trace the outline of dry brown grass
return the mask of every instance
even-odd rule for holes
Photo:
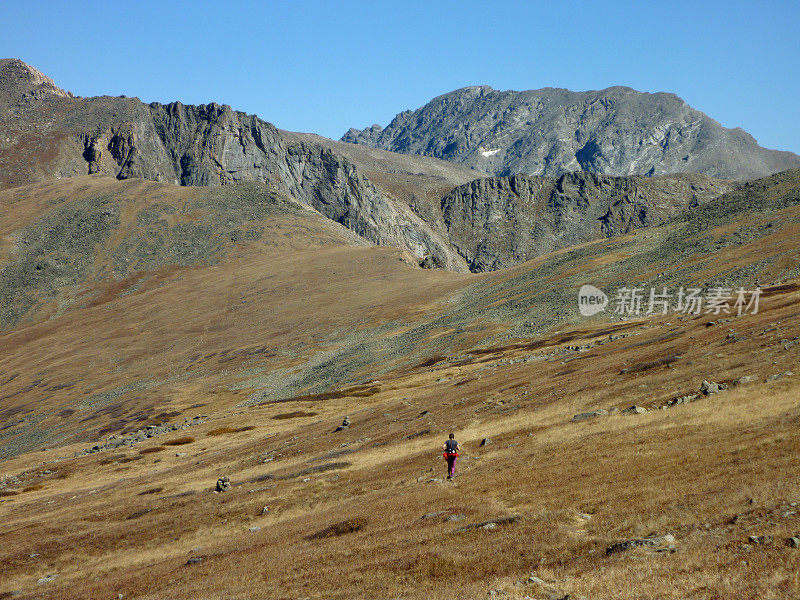
[[[793,302],[776,302],[761,315],[740,319],[735,326],[744,339],[730,345],[725,328],[707,328],[703,319],[688,319],[664,328],[658,321],[625,328],[632,336],[588,351],[564,366],[562,358],[507,364],[507,359],[550,351],[551,345],[516,346],[477,354],[481,360],[456,366],[444,362],[382,378],[385,390],[374,407],[348,395],[337,399],[333,414],[358,414],[357,431],[336,438],[326,422],[298,424],[251,409],[237,418],[253,422],[253,431],[221,438],[212,455],[198,447],[190,464],[171,456],[158,465],[133,466],[122,483],[89,456],[63,465],[74,473],[68,480],[53,479],[41,500],[10,496],[1,507],[11,528],[4,554],[9,589],[26,588],[37,575],[21,559],[34,551],[48,557],[62,575],[49,588],[55,598],[98,598],[118,593],[143,598],[203,596],[211,582],[225,581],[228,598],[249,598],[268,588],[270,596],[479,598],[490,589],[504,590],[509,598],[542,597],[550,591],[524,582],[531,570],[561,594],[607,598],[791,598],[799,592],[800,553],[783,543],[800,529],[798,515],[784,516],[791,502],[800,502],[800,444],[795,433],[800,421],[800,389],[796,377],[739,387],[678,407],[630,416],[618,414],[582,423],[569,422],[574,413],[597,406],[659,405],[671,397],[696,389],[704,377],[726,382],[745,372],[765,376],[788,370],[796,358],[779,340],[800,335]],[[677,538],[677,553],[660,554],[638,549],[607,556],[604,549],[616,541],[669,532]],[[444,475],[438,445],[451,427],[464,448],[453,484],[426,481]],[[76,527],[56,522],[43,526],[53,508],[43,500],[78,493],[70,508]],[[599,339],[592,328],[559,335],[562,344]],[[347,463],[322,463],[316,472],[308,460],[347,451]],[[221,472],[232,476],[233,490],[217,495],[210,491]],[[494,529],[458,529],[510,516],[521,518]],[[749,535],[773,535],[772,545],[748,545]],[[198,545],[203,562],[183,567]],[[266,451],[277,453],[270,464],[256,460]],[[445,511],[437,518],[419,519],[431,511]],[[494,443],[478,449],[481,438],[490,437]],[[252,535],[246,529],[256,523],[263,528]],[[431,431],[407,440],[409,431]],[[81,544],[84,535],[92,535],[92,545]],[[677,355],[677,360],[659,363],[659,358]],[[451,522],[446,517],[457,514],[466,518]],[[154,540],[152,531],[170,532]],[[274,433],[266,440],[256,432]]]
[[[248,431],[255,429],[255,426],[245,426],[237,428],[227,427],[229,426],[218,427],[207,432],[206,436],[215,436]]]
[[[307,537],[308,540],[313,540],[329,538],[341,536],[362,530],[367,525],[368,520],[362,517],[352,518],[331,525]]]
[[[169,440],[162,443],[166,446],[177,446],[190,444],[194,442],[195,438],[191,436],[185,436]]]
[[[764,382],[768,376],[797,369],[799,346],[784,349],[781,340],[800,336],[797,281],[768,291],[761,312],[706,328],[704,317],[565,327],[536,339],[452,349],[454,354],[473,350],[471,358],[453,362],[421,353],[396,370],[374,374],[368,366],[353,381],[379,381],[247,408],[250,389],[234,389],[245,369],[293,370],[320,349],[335,349],[336,332],[402,318],[404,328],[436,302],[473,281],[503,282],[524,269],[476,277],[407,270],[390,249],[281,249],[209,268],[183,270],[142,293],[123,296],[110,289],[105,303],[4,334],[0,368],[4,394],[4,410],[42,412],[40,427],[79,428],[74,443],[0,462],[1,475],[18,477],[0,492],[3,543],[0,549],[0,594],[22,589],[21,597],[174,599],[205,598],[485,598],[489,589],[501,589],[510,598],[581,597],[638,600],[800,598],[800,551],[785,546],[785,539],[800,532],[800,449],[800,377]],[[73,457],[74,452],[96,443],[85,431],[137,429],[165,414],[178,421],[202,411],[209,423],[187,431],[195,437],[178,453],[130,449]],[[181,376],[163,385],[137,391],[106,407],[57,415],[80,398],[176,373]],[[673,398],[697,391],[703,378],[725,383],[747,373],[758,377],[755,383],[664,410],[657,408]],[[677,553],[657,553],[639,549],[605,556],[605,548],[616,542],[669,531],[677,540]],[[455,431],[463,449],[454,482],[445,482],[440,447],[448,431]],[[613,415],[573,424],[572,415],[597,408],[626,408],[634,403],[654,409],[643,415]],[[340,535],[309,537],[353,518],[367,525]],[[512,516],[520,518],[496,528],[462,528]],[[231,477],[232,489],[215,495],[214,484],[222,474]],[[269,349],[307,349],[288,357],[266,358]],[[36,211],[16,205],[10,217],[23,221]],[[772,535],[772,544],[748,544],[749,535]],[[532,571],[548,583],[548,590],[525,582]],[[344,413],[353,416],[349,429],[333,432]],[[554,350],[606,341],[578,353]],[[54,571],[60,577],[40,587],[37,579]],[[791,239],[774,239],[776,252],[790,247]],[[206,437],[206,427],[229,434]],[[630,336],[606,342],[610,333]],[[42,484],[34,494],[18,491]]]

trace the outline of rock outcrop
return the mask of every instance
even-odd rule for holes
[[[507,267],[549,252],[604,236],[609,237],[626,233],[635,228],[659,224],[690,207],[703,203],[731,189],[732,183],[701,176],[673,176],[653,178],[629,177],[618,178],[579,172],[565,174],[556,179],[521,175],[481,179],[457,187],[441,199],[441,208],[450,241],[473,271],[484,271]]]
[[[584,173],[567,174],[555,179],[520,175],[469,180],[469,170],[427,158],[402,156],[342,143],[326,143],[308,135],[285,133],[255,116],[236,111],[225,105],[144,104],[136,98],[112,97],[77,98],[57,88],[50,79],[18,60],[0,60],[0,189],[42,180],[100,173],[120,179],[140,178],[179,185],[216,187],[248,181],[263,182],[273,191],[291,197],[375,244],[405,249],[409,260],[425,268],[482,271],[504,268],[567,246],[661,222],[679,212],[729,190],[732,184],[700,175],[657,178],[616,178]],[[622,88],[577,95],[560,89],[520,93],[498,92],[485,88],[468,88],[439,98],[417,112],[401,114],[389,128],[371,127],[363,139],[351,132],[351,140],[391,146],[404,152],[421,152],[467,163],[474,152],[487,171],[525,170],[526,162],[507,162],[513,152],[499,150],[483,131],[492,121],[491,134],[506,139],[519,129],[522,112],[530,116],[530,127],[548,125],[556,106],[572,106],[578,97],[585,105],[580,127],[570,135],[583,140],[602,122],[616,151],[606,163],[599,153],[591,162],[564,163],[561,150],[548,151],[547,167],[532,170],[545,173],[574,169],[653,173],[669,171],[664,160],[672,151],[657,156],[643,140],[661,122],[647,112],[655,106],[671,120],[678,99],[669,95],[644,95]],[[532,160],[537,154],[523,143],[514,142],[515,153]],[[620,150],[618,136],[628,141],[639,139],[636,151]],[[667,127],[663,140],[684,139]],[[416,145],[427,135],[438,136],[424,147]],[[495,119],[496,106],[507,106],[501,120]],[[633,133],[619,130],[620,118],[632,128]],[[405,133],[390,133],[402,121]],[[525,141],[545,134],[527,132]],[[682,104],[685,115],[697,113]],[[572,154],[588,155],[570,146]]]
[[[456,162],[501,176],[522,173],[530,175],[557,176],[565,172],[584,171],[616,176],[700,173],[720,178],[749,179],[800,166],[800,155],[761,148],[751,135],[741,129],[727,129],[703,113],[692,108],[676,95],[667,93],[642,93],[626,87],[613,87],[597,91],[576,92],[553,88],[524,91],[497,91],[488,86],[465,87],[440,96],[417,110],[400,112],[385,129],[375,125],[361,131],[352,128],[342,137],[343,141],[404,153],[422,154]]]
[[[147,105],[134,98],[114,97],[76,98],[55,88],[51,80],[19,61],[4,60],[0,68],[0,187],[11,187],[43,179],[98,173],[122,179],[141,178],[187,186],[218,186],[241,181],[261,181],[311,207],[376,244],[396,246],[407,250],[419,260],[431,255],[438,266],[465,271],[459,258],[416,215],[388,200],[347,158],[314,142],[283,136],[272,124],[217,103],[192,107],[176,102],[166,105],[155,103]]]

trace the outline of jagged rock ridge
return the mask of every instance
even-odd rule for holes
[[[488,86],[474,86],[460,89],[435,98],[418,110],[400,112],[385,129],[375,125],[363,130],[350,129],[341,140],[397,152],[420,154],[453,161],[502,176],[520,173],[531,175],[552,176],[579,170],[618,176],[699,173],[722,178],[749,179],[800,166],[800,155],[761,148],[754,138],[741,129],[727,129],[703,113],[692,108],[676,95],[668,93],[642,93],[626,87],[613,87],[597,91],[576,92],[552,88],[524,91],[497,91]]]
[[[565,174],[556,179],[521,175],[480,179],[456,188],[442,198],[440,205],[450,241],[473,271],[486,271],[509,267],[546,253],[602,237],[610,237],[627,233],[636,228],[660,224],[689,208],[706,202],[733,188],[730,183],[706,177],[680,175],[652,178],[630,177],[612,177],[581,172]]]
[[[0,66],[0,187],[9,187],[47,178],[99,173],[122,179],[141,178],[183,185],[216,186],[241,181],[261,181],[295,198],[374,243],[405,248],[419,259],[432,255],[437,265],[456,270],[465,270],[463,262],[442,239],[411,211],[390,201],[351,162],[330,149],[308,141],[285,138],[272,124],[217,103],[192,107],[177,102],[166,105],[155,103],[147,105],[134,98],[113,97],[77,98],[53,90],[52,82],[20,61],[4,59]]]

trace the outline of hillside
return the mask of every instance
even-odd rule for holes
[[[2,191],[3,265],[37,265],[66,242],[48,219],[69,209],[94,223],[66,254],[83,258],[69,269],[56,253],[26,294],[33,304],[0,335],[0,473],[0,517],[5,526],[0,597],[248,598],[459,597],[723,598],[792,597],[800,593],[800,554],[787,540],[800,534],[797,426],[800,275],[800,171],[794,170],[749,183],[652,227],[563,249],[501,271],[477,274],[417,269],[400,250],[366,245],[351,232],[275,191],[252,183],[212,189],[89,176]],[[675,314],[624,319],[612,309],[617,288],[745,287],[765,287],[757,314]],[[588,282],[605,290],[612,303],[606,311],[587,319],[578,314],[577,290]],[[463,447],[455,481],[444,482],[439,445],[452,429]],[[726,386],[717,393],[699,393],[704,380]],[[220,237],[202,234],[209,222]]]
[[[185,186],[220,186],[243,181],[267,182],[270,187],[307,205],[373,243],[404,248],[420,260],[431,255],[438,265],[456,271],[465,270],[462,259],[409,208],[387,199],[349,160],[317,143],[283,135],[271,124],[223,105],[144,104],[135,98],[109,97],[78,98],[61,91],[35,69],[16,59],[1,59],[0,64],[0,189],[51,179],[60,179],[88,174],[102,174],[120,179],[139,178]]]
[[[800,155],[761,148],[754,138],[741,129],[727,129],[703,113],[692,108],[672,93],[642,93],[626,87],[613,87],[602,90],[581,92],[552,88],[523,91],[497,91],[488,86],[471,86],[441,95],[419,109],[400,112],[386,128],[374,125],[363,130],[351,129],[342,137],[342,141],[398,152],[431,156],[502,176],[521,174],[557,177],[565,172],[582,171],[618,176],[696,173],[722,178],[745,180],[800,166]]]
[[[515,187],[489,179],[488,173],[428,157],[394,153],[325,139],[319,136],[281,131],[255,116],[232,110],[228,105],[145,104],[134,98],[78,98],[61,90],[40,72],[18,60],[4,59],[0,61],[0,189],[88,174],[104,175],[122,180],[138,178],[189,187],[222,187],[243,182],[263,182],[274,192],[294,199],[375,244],[400,248],[421,265],[458,272],[490,270],[515,265],[535,256],[577,243],[628,232],[634,227],[655,224],[680,211],[732,189],[732,182],[692,174],[637,182],[635,178],[603,179],[587,174],[575,174],[567,192],[561,191],[563,180],[541,180],[534,186],[559,192],[545,203],[543,195],[516,195]],[[566,205],[574,221],[571,233],[553,232],[563,225]],[[498,212],[510,216],[508,221],[485,220]],[[516,228],[510,240],[506,230],[513,224]],[[611,211],[600,227],[598,219]]]

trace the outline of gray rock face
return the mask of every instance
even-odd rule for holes
[[[471,271],[488,271],[511,266],[551,251],[602,237],[624,234],[635,228],[663,223],[671,217],[688,208],[707,201],[730,189],[730,183],[699,176],[675,176],[652,178],[617,178],[585,173],[567,173],[556,179],[521,175],[481,179],[456,187],[441,199],[441,212],[451,243],[468,264]]]
[[[0,62],[0,132],[4,140],[0,147],[0,189],[47,178],[101,173],[121,179],[140,178],[188,186],[217,186],[243,181],[263,181],[278,192],[285,193],[374,243],[404,248],[420,260],[429,254],[437,265],[458,270],[460,259],[454,259],[453,250],[416,216],[387,199],[354,164],[336,152],[317,143],[282,134],[272,124],[217,103],[191,107],[180,103],[146,105],[135,98],[76,98],[55,87],[50,79],[18,60]]]
[[[613,87],[597,91],[576,92],[552,88],[524,91],[497,91],[488,86],[474,86],[456,90],[438,97],[419,109],[398,114],[385,129],[375,125],[362,131],[350,129],[341,140],[397,152],[427,155],[456,162],[502,176],[517,173],[552,176],[571,171],[587,171],[617,176],[683,173],[701,173],[721,178],[749,179],[800,166],[800,155],[761,148],[754,138],[741,129],[727,129],[703,113],[692,108],[676,95],[667,93],[642,93],[626,87]]]

